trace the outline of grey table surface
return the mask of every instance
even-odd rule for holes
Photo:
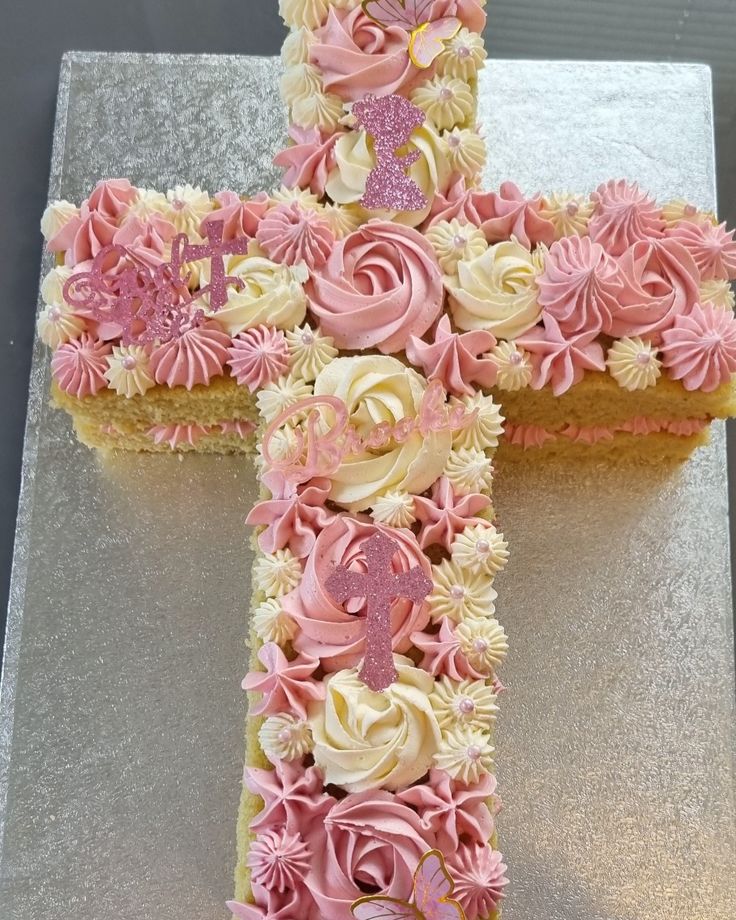
[[[232,883],[234,820],[241,771],[245,610],[252,553],[237,536],[256,489],[254,469],[237,457],[119,455],[103,458],[78,445],[64,416],[48,406],[48,355],[39,343],[34,353],[24,485],[0,708],[0,916],[8,920],[192,917],[220,918]],[[735,705],[724,425],[715,425],[713,444],[680,471],[531,465],[496,477],[494,496],[514,558],[499,580],[499,611],[515,650],[502,671],[507,685],[496,742],[498,778],[505,806],[498,825],[514,882],[503,911],[510,920],[651,920],[731,920],[736,914]],[[102,173],[124,172],[145,185],[166,186],[185,173],[212,187],[228,185],[247,190],[271,184],[270,152],[285,128],[276,90],[278,62],[264,58],[74,54],[65,61],[51,177],[52,193],[76,198]],[[709,72],[703,66],[494,61],[483,75],[480,95],[482,119],[498,148],[484,178],[493,185],[513,169],[523,189],[578,183],[586,189],[627,165],[661,198],[680,188],[706,207],[715,200]],[[187,131],[169,131],[171,111],[180,112]],[[636,128],[631,138],[620,139],[621,122]],[[545,146],[534,145],[535,128],[545,136]]]
[[[0,123],[4,126],[0,136],[0,265],[3,279],[2,328],[0,335],[0,530],[0,636],[3,630],[16,513],[41,240],[37,223],[45,203],[57,82],[62,52],[72,49],[247,54],[277,54],[284,34],[275,0],[92,0],[2,0],[0,38]],[[535,0],[488,0],[487,46],[494,57],[682,61],[702,61],[713,66],[718,149],[720,210],[724,217],[736,224],[736,58],[732,52],[736,37],[736,0]],[[736,440],[729,438],[729,453],[736,457]]]

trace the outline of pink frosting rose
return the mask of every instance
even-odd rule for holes
[[[725,223],[715,227],[710,221],[699,222],[683,221],[667,232],[668,237],[679,241],[692,256],[698,268],[703,281],[718,280],[736,280],[736,242],[734,238],[735,231],[728,231]]]
[[[252,199],[243,200],[235,193],[231,191],[222,191],[214,196],[218,207],[204,218],[201,223],[200,230],[201,234],[205,237],[207,226],[214,222],[223,222],[224,226],[223,235],[223,240],[227,241],[244,237],[250,239],[255,237],[259,222],[270,206],[268,195],[264,193],[260,193]]]
[[[710,392],[729,380],[736,371],[736,317],[729,311],[725,311],[707,304],[703,306],[696,305],[689,316],[677,316],[673,327],[662,334],[663,365],[668,368],[670,378],[681,380],[686,390],[699,390]]]
[[[377,532],[384,533],[397,543],[398,548],[393,558],[394,571],[400,574],[418,565],[431,578],[431,566],[411,531],[374,524],[345,515],[333,518],[317,538],[308,560],[300,585],[282,599],[283,609],[297,621],[299,631],[294,641],[295,647],[305,655],[320,659],[325,671],[332,672],[357,665],[365,653],[366,604],[363,598],[350,599],[345,605],[338,605],[326,590],[325,583],[337,565],[346,565],[351,571],[366,572],[362,545]],[[391,607],[392,648],[398,652],[407,652],[411,646],[410,634],[425,627],[429,617],[426,605],[400,598]]]
[[[617,338],[627,336],[644,336],[657,343],[662,331],[672,326],[676,316],[689,314],[699,298],[700,275],[694,259],[678,240],[664,239],[654,242],[642,241],[634,244],[618,261],[624,285],[609,327],[603,331]]]
[[[331,5],[326,24],[315,31],[315,42],[310,48],[310,61],[321,70],[325,90],[349,102],[355,102],[370,93],[382,96],[398,92],[405,94],[417,83],[432,74],[414,67],[408,54],[409,34],[403,29],[396,27],[385,28],[366,15],[360,5],[349,11],[337,9]]]
[[[604,251],[602,247],[589,239],[575,236],[554,243],[546,256],[544,271],[538,278],[539,300],[545,312],[556,319],[564,333],[597,332],[610,327],[613,314],[616,310],[623,284],[616,261]]]
[[[63,252],[66,267],[72,267],[91,260],[105,247],[111,244],[117,231],[116,223],[99,212],[91,209],[84,203],[79,215],[73,218],[54,236],[47,242],[47,249],[51,252]]]
[[[258,537],[259,546],[265,553],[273,553],[288,546],[298,559],[308,557],[312,551],[318,535],[333,517],[333,513],[324,506],[332,485],[328,479],[317,478],[297,487],[285,488],[284,493],[257,503],[246,518],[246,525],[266,525],[266,529]]]
[[[325,265],[314,273],[305,287],[313,314],[319,319],[322,330],[334,339],[339,348],[361,350],[375,347],[386,355],[402,350],[411,336],[422,336],[434,322],[442,308],[443,294],[442,275],[432,247],[416,230],[389,222],[377,220],[369,222],[337,243]]]
[[[108,385],[104,375],[108,368],[107,358],[112,352],[111,345],[94,339],[90,334],[85,332],[79,337],[61,345],[54,353],[51,360],[52,376],[62,391],[79,398],[93,395]]]
[[[278,205],[267,213],[261,221],[255,237],[270,260],[279,263],[294,266],[302,262],[312,271],[325,263],[335,243],[335,237],[328,223],[313,210],[301,208],[297,201]]]
[[[96,186],[86,203],[90,211],[95,211],[111,222],[119,222],[127,213],[132,205],[137,199],[139,194],[137,189],[126,179],[101,180]]]
[[[400,802],[388,792],[370,790],[359,794],[350,794],[333,806],[325,818],[323,827],[316,821],[310,821],[311,831],[308,837],[312,852],[312,867],[305,883],[325,918],[349,917],[351,904],[367,891],[375,891],[390,897],[408,899],[413,891],[413,877],[422,856],[435,846],[435,838],[422,824],[421,820],[412,808]]]
[[[207,322],[203,326],[192,328],[184,332],[181,336],[153,349],[150,359],[150,368],[156,382],[170,387],[183,386],[190,390],[197,385],[207,385],[213,377],[222,375],[228,358],[231,339],[215,322]]]
[[[589,223],[589,232],[591,239],[601,244],[608,253],[614,256],[620,256],[630,247],[642,240],[651,241],[662,237],[665,225],[661,210],[653,199],[647,196],[636,183],[631,184],[623,180],[613,180],[600,186],[591,198],[595,205],[595,211]]]
[[[293,143],[274,157],[273,164],[286,170],[283,179],[284,184],[290,188],[308,189],[321,198],[325,195],[325,188],[328,177],[335,166],[335,145],[345,131],[336,131],[324,134],[316,128],[308,129],[293,124],[289,129],[289,137]]]

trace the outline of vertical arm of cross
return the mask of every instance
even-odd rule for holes
[[[208,242],[203,244],[188,244],[184,247],[183,254],[185,261],[193,262],[205,259],[210,259],[210,283],[199,291],[200,295],[208,292],[210,299],[210,308],[214,313],[227,304],[227,285],[232,284],[238,289],[242,288],[242,281],[238,278],[226,275],[224,256],[247,253],[248,239],[243,236],[223,243],[224,221],[211,220],[207,222],[204,229]]]

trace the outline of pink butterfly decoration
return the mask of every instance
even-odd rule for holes
[[[431,850],[423,856],[415,873],[413,897],[411,901],[405,901],[385,896],[368,896],[361,898],[352,904],[351,909],[356,920],[465,920],[465,914],[460,904],[452,898],[454,884],[446,868],[443,855],[437,850]]]
[[[362,7],[366,15],[385,28],[396,27],[402,29],[410,34],[408,53],[413,64],[420,69],[427,69],[442,52],[444,48],[444,42],[454,37],[461,28],[461,21],[455,17],[444,17],[434,21],[430,21],[431,9],[434,0],[363,0]]]

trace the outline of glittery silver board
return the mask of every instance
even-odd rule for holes
[[[243,516],[256,495],[249,463],[239,458],[124,456],[104,461],[74,443],[66,418],[49,408],[47,356],[39,346],[34,356],[22,491],[0,712],[0,915],[3,920],[225,918],[234,861],[234,830],[241,771],[245,616],[249,591]],[[736,913],[735,713],[724,432],[718,425],[714,445],[679,474],[543,468],[500,471],[495,498],[514,555],[499,583],[499,612],[512,641],[498,742],[498,769],[505,806],[499,828],[513,877],[504,920],[732,920]],[[63,63],[50,195],[80,198],[99,177],[126,174],[140,184],[164,186],[187,180],[253,192],[277,181],[269,160],[285,129],[276,87],[277,63],[268,59],[72,54]],[[526,191],[564,186],[586,191],[610,176],[630,175],[661,196],[681,193],[706,207],[714,201],[710,73],[701,66],[509,62],[490,65],[482,83],[482,116],[491,150],[488,182],[514,177]]]

